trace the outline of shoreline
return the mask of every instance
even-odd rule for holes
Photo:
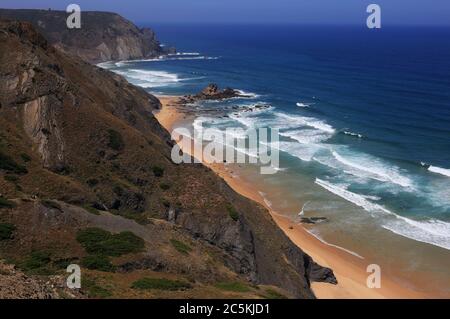
[[[312,257],[314,261],[321,265],[332,269],[338,281],[337,285],[313,282],[310,286],[317,298],[368,298],[372,299],[379,298],[424,298],[431,297],[426,294],[409,289],[397,283],[393,279],[382,274],[382,288],[369,289],[366,284],[367,277],[371,274],[365,271],[368,263],[340,247],[336,247],[321,240],[309,232],[306,228],[279,214],[267,205],[263,197],[253,185],[245,181],[241,176],[237,177],[229,172],[224,164],[220,163],[207,164],[203,164],[211,169],[238,193],[262,205],[267,209],[278,226],[291,240],[295,244],[306,253]],[[187,117],[177,109],[178,96],[157,96],[163,106],[155,115],[160,124],[170,133],[178,122],[179,123]],[[192,154],[192,150],[184,150],[182,151]]]

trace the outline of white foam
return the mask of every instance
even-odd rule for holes
[[[302,108],[306,108],[311,107],[309,106],[311,105],[300,102],[297,102],[296,105],[297,106]]]
[[[450,250],[450,223],[432,219],[424,221],[417,221],[395,214],[382,206],[371,202],[363,195],[357,194],[349,191],[345,188],[330,183],[320,179],[316,178],[315,183],[334,194],[362,208],[382,223],[382,227],[404,237],[430,244]]]
[[[263,199],[263,200],[267,207],[272,208],[272,202],[270,201],[266,198],[266,194],[260,191],[257,192],[260,194]]]
[[[107,62],[102,62],[97,64],[96,66],[101,67],[99,68],[109,69],[113,67],[115,66],[113,65],[115,65],[113,61],[105,61]]]
[[[267,105],[266,103],[260,102],[261,103],[244,104],[238,105],[243,109],[239,110],[235,110],[230,114],[228,114],[229,118],[238,122],[244,126],[248,128],[257,127],[261,124],[263,124],[260,119],[258,123],[258,119],[257,116],[263,113],[269,112],[273,110],[272,106],[261,108],[254,108],[258,105]],[[248,111],[251,109],[253,111]]]
[[[369,201],[362,195],[356,194],[347,190],[347,189],[330,183],[320,179],[316,177],[315,183],[336,195],[358,206],[363,208],[367,211],[372,213],[378,211],[386,213],[390,213],[388,211],[378,204],[374,204]]]
[[[186,55],[190,56],[195,55],[193,56],[198,56],[201,54],[197,52],[177,52],[175,53],[171,53],[167,55],[170,56],[184,56]]]
[[[178,54],[170,55],[170,54],[166,56],[161,56],[153,58],[146,59],[124,60],[116,63],[120,63],[120,66],[124,66],[131,63],[153,62],[160,62],[178,60],[216,60],[220,58],[218,57],[212,56],[190,55],[186,54],[182,55],[183,54],[177,55]]]
[[[284,124],[287,125],[286,124],[292,127],[292,125],[303,126],[309,126],[328,133],[333,134],[335,133],[335,129],[330,125],[323,121],[316,119],[316,118],[293,115],[289,115],[284,113],[279,112],[279,113],[274,114],[278,117],[284,120]],[[287,119],[287,124],[286,122]]]
[[[429,166],[428,170],[431,172],[443,175],[449,177],[450,177],[450,169],[447,169],[439,167],[433,166]]]
[[[319,145],[315,144],[301,144],[294,142],[287,142],[281,141],[277,143],[268,143],[272,147],[278,149],[300,159],[301,160],[307,162],[311,161],[316,153],[323,148]]]
[[[356,133],[349,131],[344,131],[344,134],[347,135],[356,137],[361,138],[363,137],[363,135],[358,133]]]
[[[247,92],[243,90],[236,89],[235,91],[236,91],[241,95],[240,98],[257,98],[261,96],[255,93],[249,92]]]
[[[303,216],[305,211],[304,210],[306,206],[309,202],[310,201],[306,201],[303,205],[301,210],[298,214],[298,216]]]
[[[247,116],[242,116],[238,114],[239,115],[231,114],[230,113],[229,117],[234,120],[238,122],[244,126],[248,128],[252,128],[254,126],[255,122],[255,121],[250,118],[246,117]]]
[[[180,60],[215,60],[219,59],[219,57],[201,56],[194,56],[190,57],[184,57],[170,58],[157,60],[159,61],[163,61]]]
[[[137,69],[129,69],[125,71],[123,70],[112,70],[121,75],[122,75],[128,79],[134,84],[140,86],[144,88],[153,88],[158,87],[171,86],[176,85],[183,81],[195,80],[200,78],[180,78],[177,74],[164,71],[147,70]]]
[[[367,155],[362,154],[358,155],[352,159],[348,159],[339,154],[333,150],[332,154],[335,159],[349,168],[345,171],[353,175],[361,176],[361,172],[368,173],[368,177],[381,181],[386,182],[391,182],[399,185],[405,187],[412,187],[412,181],[408,178],[401,175],[398,168],[389,164],[384,163],[377,159]],[[353,170],[356,169],[357,171]]]
[[[317,234],[316,234],[314,230],[311,230],[304,228],[309,234],[313,236],[321,242],[329,246],[339,249],[356,257],[362,259],[364,259],[365,258],[355,252],[352,251],[337,245],[327,242]]]
[[[319,130],[309,129],[303,129],[301,130],[292,130],[281,132],[278,133],[282,136],[284,136],[296,140],[300,143],[305,144],[319,143],[324,141],[330,138],[332,136],[329,134]]]

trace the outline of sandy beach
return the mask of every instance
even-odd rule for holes
[[[263,198],[254,185],[249,183],[241,176],[236,176],[229,171],[225,164],[205,164],[228,183],[235,191],[259,203],[267,208],[278,225],[293,242],[321,265],[332,269],[338,281],[337,285],[322,283],[312,283],[312,289],[318,298],[424,298],[431,297],[421,293],[407,288],[399,284],[391,278],[382,274],[381,283],[381,288],[367,288],[366,281],[369,274],[366,270],[369,262],[323,242],[308,232],[306,228],[277,213],[267,206]],[[163,108],[155,115],[159,122],[171,133],[175,126],[187,116],[178,110],[177,97],[159,96]],[[183,149],[183,151],[192,154],[192,150]]]

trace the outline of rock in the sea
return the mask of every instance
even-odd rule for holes
[[[186,103],[192,103],[199,100],[219,100],[232,98],[237,97],[247,97],[242,94],[237,90],[227,87],[221,90],[216,83],[211,83],[206,87],[199,93],[195,95],[191,95],[185,96],[183,102]]]
[[[300,222],[306,224],[315,224],[325,222],[329,221],[328,220],[328,218],[324,217],[301,217],[301,218]]]

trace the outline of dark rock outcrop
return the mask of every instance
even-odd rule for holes
[[[324,217],[301,217],[300,222],[306,224],[315,224],[325,222],[329,221],[328,220],[328,218]]]
[[[192,103],[196,101],[203,100],[217,100],[228,99],[238,97],[243,97],[241,98],[250,97],[237,90],[227,87],[221,90],[219,88],[217,84],[211,83],[200,92],[194,95],[189,95],[182,98],[182,103]]]
[[[43,10],[28,10],[0,9],[0,19],[27,21],[33,24],[39,32],[43,34],[50,44],[67,53],[76,55],[86,61],[92,63],[97,63],[106,61],[151,58],[165,54],[166,52],[157,39],[154,31],[148,28],[139,29],[131,22],[115,13],[81,11],[81,21],[82,25],[80,29],[68,29],[66,23],[68,13],[63,11]],[[174,52],[172,47],[169,51]]]

